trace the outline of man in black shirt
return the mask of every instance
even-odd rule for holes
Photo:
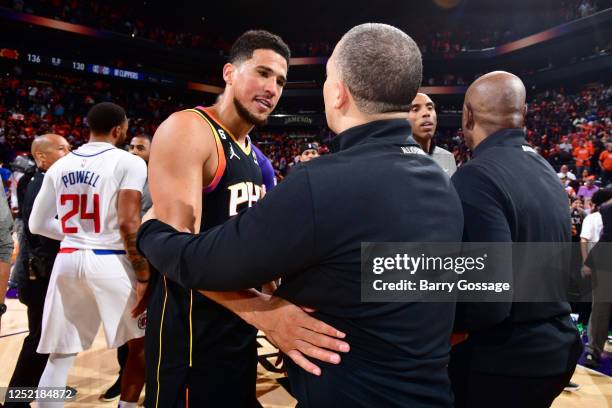
[[[460,168],[451,179],[462,201],[465,221],[464,242],[547,242],[566,243],[571,241],[570,222],[567,195],[550,165],[527,144],[523,127],[526,110],[524,85],[518,77],[506,72],[492,72],[476,80],[467,91],[464,102],[462,125],[467,145],[473,152],[473,159]],[[569,303],[516,303],[458,304],[455,329],[470,332],[467,341],[453,347],[449,369],[457,407],[509,407],[548,407],[570,379],[581,351],[581,343],[576,329],[570,318]],[[510,281],[518,270],[508,269]],[[520,180],[531,180],[526,185]]]
[[[363,24],[352,29],[341,39],[328,62],[324,96],[328,126],[339,135],[334,142],[335,153],[296,166],[289,176],[254,206],[222,224],[197,235],[179,232],[156,219],[146,222],[139,233],[139,248],[154,266],[169,278],[187,287],[221,291],[251,288],[282,276],[282,283],[274,294],[298,305],[315,309],[316,318],[344,332],[351,348],[338,365],[321,362],[322,376],[309,374],[291,360],[288,365],[291,390],[301,407],[333,408],[452,407],[447,367],[455,303],[366,303],[361,301],[361,242],[459,242],[463,227],[460,202],[447,176],[412,138],[407,112],[421,82],[422,64],[419,49],[410,37],[396,28],[382,24]]]
[[[36,196],[40,190],[46,170],[54,163],[70,151],[70,147],[67,141],[61,136],[53,134],[47,134],[36,138],[32,143],[31,151],[37,165],[37,169],[28,184],[23,195],[23,201],[19,203],[20,209],[24,222],[25,243],[28,256],[26,268],[27,275],[19,280],[19,300],[27,306],[29,334],[24,340],[13,375],[8,387],[36,387],[45,368],[48,355],[44,354],[38,354],[36,350],[40,339],[43,310],[46,293],[55,258],[59,250],[60,242],[30,232],[28,222]],[[6,403],[5,407],[16,406],[29,406],[29,403]]]

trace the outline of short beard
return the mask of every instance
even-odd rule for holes
[[[234,97],[233,102],[237,112],[241,119],[250,124],[257,126],[266,126],[268,119],[267,117],[263,119],[259,119],[247,110],[245,106]]]

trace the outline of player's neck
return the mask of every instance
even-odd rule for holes
[[[420,137],[413,133],[413,135],[412,135],[415,140],[421,147],[424,151],[428,153],[430,151],[431,147],[431,138],[426,137]]]
[[[114,145],[112,138],[109,136],[110,137],[98,136],[90,135],[90,137],[88,141],[88,143],[108,143]]]
[[[252,123],[245,122],[239,114],[231,101],[227,102],[222,97],[222,101],[208,108],[212,113],[221,123],[225,128],[231,132],[238,142],[244,146],[246,143],[246,137],[253,127]]]

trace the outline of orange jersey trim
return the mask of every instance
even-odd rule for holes
[[[185,111],[193,112],[197,114],[205,120],[209,125],[213,133],[215,140],[216,147],[218,159],[218,164],[213,179],[210,184],[204,187],[204,193],[207,194],[211,192],[216,188],[220,181],[225,171],[227,165],[223,146],[219,136],[214,126],[205,115],[195,109],[188,109]],[[207,114],[210,113],[206,110]]]

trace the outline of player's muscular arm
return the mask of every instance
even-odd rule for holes
[[[136,276],[139,281],[147,281],[149,277],[148,265],[146,261],[139,253],[136,246],[136,237],[140,223],[141,195],[140,191],[125,189],[119,191],[117,203],[118,224],[128,258],[134,269]]]
[[[203,168],[210,169],[213,173],[217,162],[215,141],[211,131],[197,114],[190,112],[176,112],[160,125],[153,139],[149,164],[149,188],[154,205],[156,217],[178,230],[192,233],[199,230],[202,205],[202,188],[212,180],[212,175],[205,177]]]

